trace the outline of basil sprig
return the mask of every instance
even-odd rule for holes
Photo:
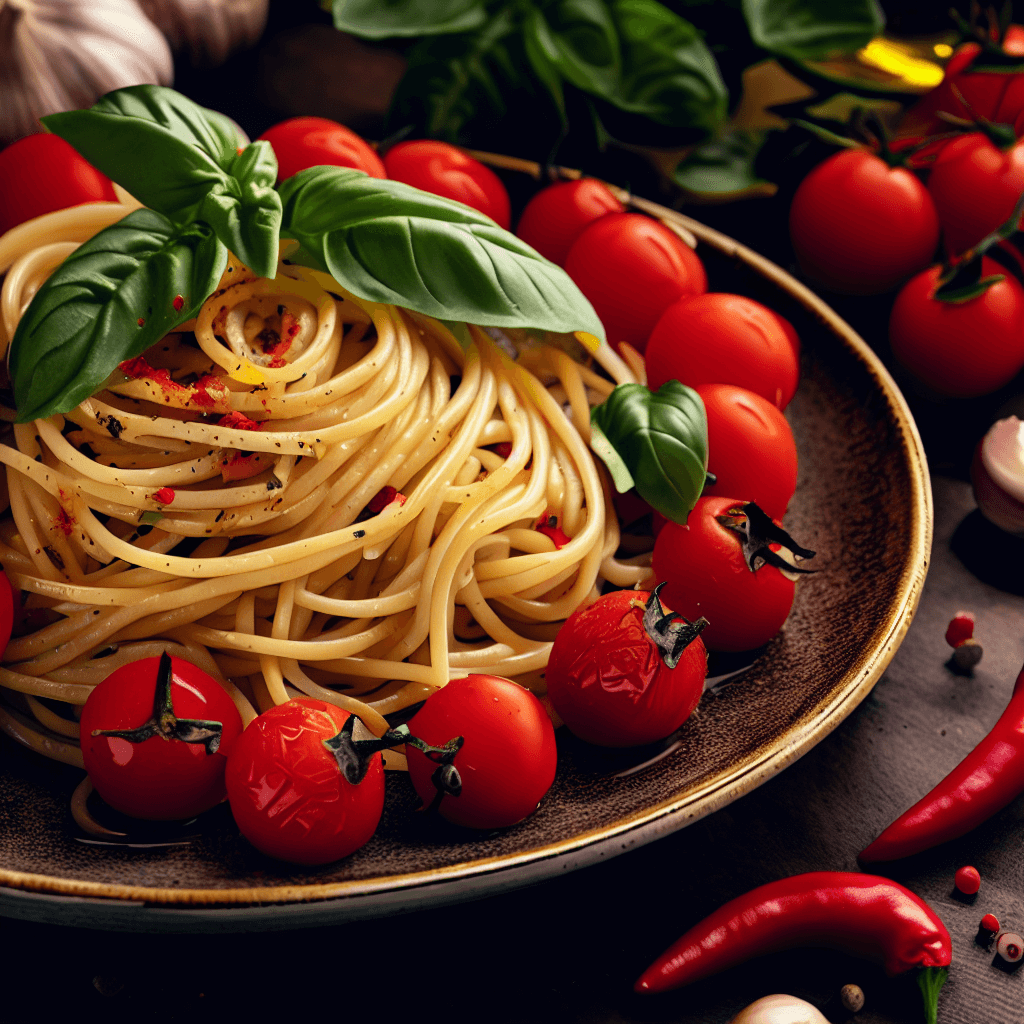
[[[705,483],[708,455],[707,418],[702,400],[696,391],[672,379],[653,394],[645,385],[630,383],[618,385],[606,401],[591,411],[592,448],[606,464],[620,493],[635,486],[639,495],[655,509],[675,522],[684,523],[699,498]]]

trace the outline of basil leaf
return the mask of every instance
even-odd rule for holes
[[[156,212],[140,208],[96,235],[73,252],[40,288],[22,317],[10,346],[9,367],[20,423],[60,412],[68,412],[96,391],[121,361],[141,354],[173,328],[197,315],[202,303],[216,289],[227,262],[227,251],[207,224],[197,223],[178,226]],[[175,299],[182,297],[181,309],[175,309]]]
[[[49,130],[69,141],[87,160],[121,185],[146,206],[181,224],[202,219],[213,225],[221,241],[259,276],[274,277],[277,265],[277,237],[281,206],[274,187],[277,171],[276,159],[267,142],[254,143],[238,154],[238,138],[229,121],[168,88],[143,84],[118,90],[101,98],[92,108],[49,115],[42,120]]]
[[[301,171],[280,185],[284,209],[282,234],[300,241],[300,258],[313,257],[311,265],[331,273],[340,284],[362,299],[403,306],[437,318],[500,327],[533,327],[560,332],[586,331],[603,339],[604,329],[592,307],[565,272],[475,209],[392,180],[376,179],[348,168],[318,166]]]
[[[882,31],[885,25],[885,17],[876,0],[743,0],[743,12],[753,42],[769,52],[800,61],[820,59],[839,53],[849,53],[861,48]]]
[[[535,7],[525,27],[536,48],[542,50],[563,77],[572,84],[585,91],[603,97],[613,96],[619,87],[622,68],[618,34],[607,5],[603,0],[561,0],[540,10]]]
[[[542,13],[534,8],[528,14],[523,26],[523,42],[526,57],[537,80],[548,91],[559,114],[563,133],[568,132],[568,124],[562,80],[558,67],[558,52],[551,44],[550,36],[547,32]]]
[[[480,27],[486,22],[487,12],[483,0],[333,0],[333,15],[335,28],[369,39],[420,36],[471,31]]]
[[[696,148],[675,169],[672,180],[692,193],[723,199],[733,199],[757,195],[766,196],[774,194],[778,187],[758,176],[755,170],[755,163],[767,133],[737,130],[714,139]]]
[[[676,522],[683,523],[699,498],[705,484],[708,454],[707,421],[703,402],[695,391],[673,379],[653,393],[644,385],[630,383],[618,385],[604,403],[592,409],[591,419],[612,446],[634,480],[638,494],[655,509]]]

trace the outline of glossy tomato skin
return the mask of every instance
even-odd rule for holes
[[[656,579],[666,584],[661,593],[663,604],[692,620],[702,615],[710,622],[701,635],[708,650],[729,651],[752,650],[768,642],[782,627],[791,609],[795,593],[794,583],[773,566],[763,565],[753,573],[747,565],[738,535],[716,520],[746,502],[724,497],[701,497],[684,526],[668,521],[655,541],[652,565]]]
[[[1024,365],[1024,289],[1001,265],[983,256],[982,276],[1004,274],[1004,280],[990,287],[979,297],[960,303],[947,303],[933,298],[941,268],[936,266],[914,277],[898,293],[890,316],[889,333],[893,354],[900,363],[924,384],[943,395],[961,398],[975,397],[993,392],[1014,378]]]
[[[625,341],[642,352],[653,327],[667,307],[682,296],[701,294],[707,290],[707,277],[699,257],[676,235],[658,221],[638,213],[611,213],[597,219],[582,231],[570,249],[565,262],[566,271],[594,307],[604,326],[610,343],[615,347]]]
[[[317,865],[339,860],[363,846],[373,835],[383,812],[384,776],[381,754],[373,754],[365,777],[357,784],[349,783],[340,770],[334,755],[323,743],[338,734],[350,716],[346,711],[314,698],[299,698],[268,710],[251,722],[237,743],[228,764],[226,783],[232,813],[241,832],[256,848],[271,857],[298,864]]]
[[[461,735],[465,741],[453,762],[462,779],[462,791],[457,797],[446,793],[439,803],[439,814],[454,824],[480,829],[499,828],[515,824],[533,812],[554,781],[557,759],[554,728],[541,702],[528,689],[501,677],[477,674],[452,680],[429,698],[408,724],[413,736],[438,747]],[[437,792],[431,778],[438,765],[411,745],[407,747],[409,777],[425,806],[432,805]]]
[[[0,234],[26,221],[50,212],[90,202],[117,202],[117,197],[110,179],[90,164],[65,139],[49,134],[33,134],[17,141],[0,151]]]
[[[326,118],[305,116],[288,119],[273,126],[261,135],[260,139],[270,142],[278,162],[278,181],[282,181],[302,170],[315,166],[326,165],[355,168],[375,178],[387,178],[387,173],[379,156],[360,136],[342,124]]]
[[[780,409],[785,409],[795,393],[799,378],[799,339],[792,325],[783,317],[752,299],[733,294],[709,292],[701,295],[683,297],[668,307],[654,327],[645,351],[648,385],[654,392],[669,380],[675,379],[691,387],[712,383],[733,384],[759,394]]]
[[[676,668],[668,668],[643,626],[644,608],[650,592],[628,590],[606,594],[591,605],[572,614],[555,637],[546,674],[549,700],[570,730],[581,739],[601,746],[624,747],[651,743],[674,732],[688,718],[700,700],[707,671],[707,652],[699,636],[684,649]]]
[[[708,471],[716,476],[716,483],[705,486],[703,494],[717,496],[742,495],[744,501],[754,501],[772,518],[782,519],[796,488],[798,469],[797,451],[791,428],[779,409],[762,396],[732,384],[701,384],[694,388],[704,402],[708,424]]]
[[[218,750],[209,755],[203,745],[155,735],[137,744],[121,737],[92,735],[95,730],[130,730],[141,727],[151,718],[160,659],[152,656],[117,668],[93,689],[83,708],[80,723],[81,747],[85,767],[96,791],[110,806],[132,817],[151,820],[178,820],[192,817],[220,803],[226,795],[224,777],[227,760],[243,728],[239,712],[225,690],[210,676],[187,661],[172,656],[171,701],[176,718],[218,721],[223,725]]]
[[[553,183],[535,195],[527,204],[517,225],[516,235],[552,262],[564,267],[570,248],[583,230],[594,221],[608,213],[624,213],[622,204],[601,181],[589,178]]]
[[[511,219],[508,193],[498,176],[485,165],[448,143],[430,140],[412,140],[399,143],[389,149],[384,158],[384,166],[389,177],[429,192],[463,203],[476,209],[495,220],[502,228],[509,229]]]
[[[929,265],[934,256],[939,239],[939,220],[931,196],[916,176],[904,167],[891,168],[880,158],[862,149],[846,149],[826,159],[809,173],[796,190],[790,210],[789,224],[792,243],[802,270],[809,279],[836,292],[865,295],[884,293]]]

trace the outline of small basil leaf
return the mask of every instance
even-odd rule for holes
[[[480,28],[488,18],[484,0],[332,0],[334,24],[337,29],[368,39],[380,39],[467,32]]]
[[[622,66],[618,34],[604,0],[561,0],[541,10],[534,8],[527,26],[529,35],[566,80],[584,91],[603,97],[613,96],[619,87]]]
[[[319,166],[304,170],[281,183],[280,192],[284,204],[283,235],[300,241],[301,251],[288,256],[293,262],[302,252],[315,258],[311,265],[328,272],[351,293],[370,301],[400,305],[437,318],[498,327],[533,327],[560,332],[586,331],[603,339],[605,331],[592,307],[566,273],[477,210],[392,180],[375,179],[353,169]]]
[[[756,159],[765,141],[766,133],[736,130],[711,140],[696,148],[675,169],[672,180],[690,192],[722,199],[732,199],[757,195],[766,196],[774,194],[778,187],[758,176],[755,170]]]
[[[591,419],[613,447],[633,478],[638,494],[654,508],[673,521],[683,524],[699,498],[705,483],[708,453],[706,412],[698,393],[673,379],[653,393],[643,385],[630,383],[618,385],[605,402],[592,410]]]
[[[601,458],[609,472],[617,491],[622,494],[632,489],[635,485],[634,479],[622,458],[603,432],[592,413],[597,410],[592,410],[591,423],[591,437],[590,446],[592,451]]]
[[[216,289],[227,262],[227,251],[207,224],[195,223],[177,226],[158,213],[140,208],[99,233],[72,253],[39,289],[20,321],[9,352],[9,365],[19,423],[70,410],[94,393],[121,361],[139,355],[176,326],[196,316],[204,300]],[[181,309],[174,308],[177,297],[182,296]]]
[[[743,0],[743,12],[753,42],[767,51],[799,61],[822,59],[840,53],[850,53],[863,47],[884,29],[885,17],[876,0]]]

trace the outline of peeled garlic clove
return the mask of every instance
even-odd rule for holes
[[[749,1005],[733,1018],[730,1024],[829,1024],[828,1020],[812,1004],[793,996],[781,994],[774,994],[762,998]]]
[[[983,515],[1001,529],[1014,535],[1024,535],[1024,423],[1014,415],[995,422],[976,449],[971,468],[971,480],[976,500]]]

